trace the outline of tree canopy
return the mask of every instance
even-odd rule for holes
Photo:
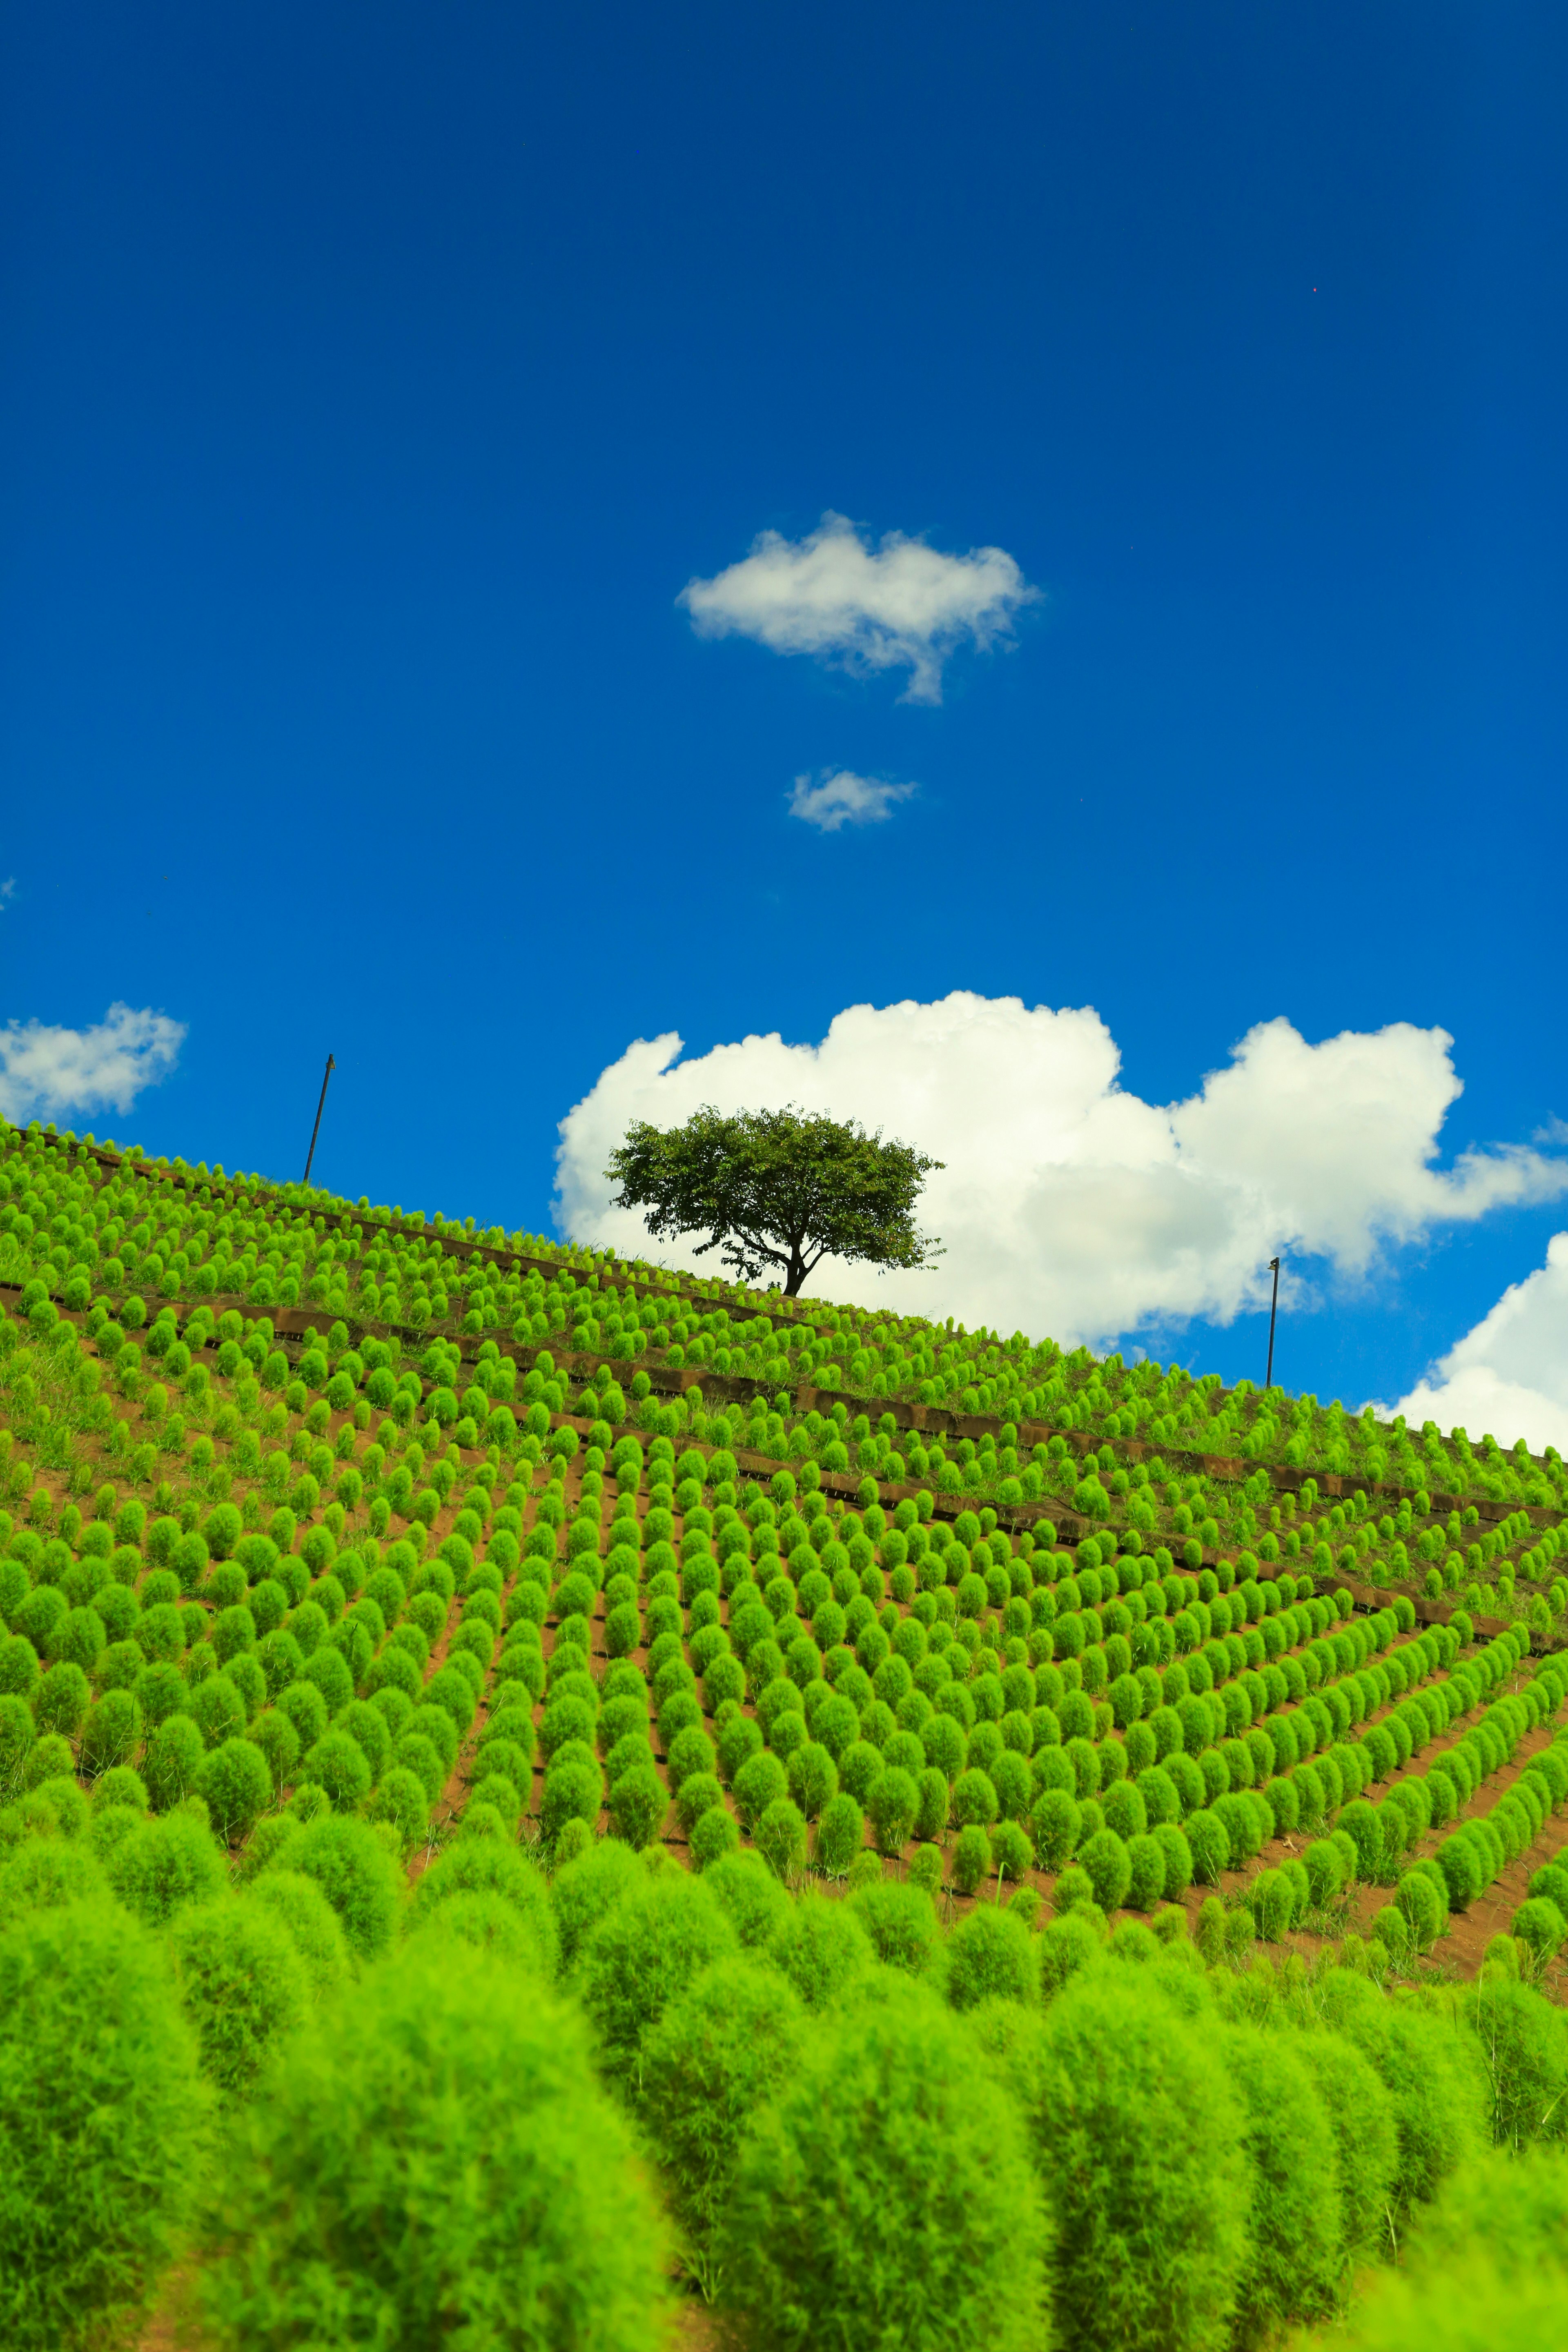
[[[905,1270],[927,1265],[942,1245],[916,1230],[912,1211],[926,1173],[943,1165],[904,1143],[867,1133],[858,1125],[795,1108],[724,1115],[703,1105],[682,1128],[665,1129],[635,1121],[605,1173],[620,1189],[612,1205],[644,1210],[649,1232],[661,1240],[705,1230],[698,1255],[716,1248],[740,1278],[755,1283],[769,1268],[782,1271],[784,1295],[795,1297],[825,1255]]]

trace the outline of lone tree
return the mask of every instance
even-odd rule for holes
[[[792,1108],[726,1116],[705,1105],[681,1128],[663,1131],[642,1120],[633,1124],[605,1174],[621,1188],[612,1205],[644,1210],[649,1232],[661,1240],[706,1230],[697,1255],[717,1247],[741,1278],[755,1282],[769,1266],[783,1269],[784,1296],[796,1296],[824,1255],[907,1269],[926,1265],[940,1252],[941,1243],[916,1231],[912,1213],[924,1175],[944,1164],[858,1126]]]

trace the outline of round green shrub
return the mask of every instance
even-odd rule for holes
[[[1223,1823],[1212,1809],[1204,1807],[1189,1815],[1184,1828],[1193,1863],[1194,1880],[1201,1885],[1217,1885],[1222,1872],[1230,1866],[1233,1858],[1230,1841]]]
[[[854,1797],[842,1790],[824,1804],[816,1824],[815,1843],[815,1858],[818,1868],[830,1876],[844,1876],[865,1845],[865,1819],[860,1806]]]
[[[198,2042],[204,2070],[220,2091],[237,2096],[247,2092],[277,2040],[302,2021],[310,1995],[306,1971],[285,1925],[265,1906],[240,1898],[185,1909],[174,1924],[171,1943],[182,2003]]]
[[[613,2080],[629,2081],[636,2072],[642,2039],[662,2015],[667,2006],[710,1966],[739,1948],[735,1930],[704,1880],[671,1871],[627,1892],[591,1927],[580,1948],[576,1974],[579,1997],[597,2039],[602,2066]]]
[[[6,2344],[17,2352],[58,2352],[128,2324],[149,2301],[173,2255],[189,2204],[205,2117],[195,2042],[179,2010],[166,1959],[153,1938],[112,1903],[99,1901],[16,1915],[0,1939],[0,2010],[7,2022],[0,2045],[0,2271],[5,2281]]]
[[[1249,2251],[1241,2271],[1232,2340],[1237,2347],[1253,2347],[1276,2340],[1287,2324],[1324,2318],[1334,2308],[1342,2253],[1336,2138],[1313,2084],[1308,2045],[1298,2048],[1279,2034],[1266,2036],[1252,2026],[1232,2025],[1222,2039],[1228,2080],[1246,2107],[1245,2149],[1251,2164],[1252,2189],[1248,2217]]]
[[[1527,1985],[1489,1969],[1461,1993],[1461,2012],[1483,2060],[1491,2093],[1491,2135],[1495,2145],[1517,2152],[1548,2137],[1560,2144],[1564,2135],[1563,2107],[1568,2099],[1568,2041],[1563,2034],[1562,2011]]]
[[[68,1740],[59,1732],[47,1732],[37,1738],[26,1756],[23,1770],[23,1784],[27,1791],[37,1791],[47,1784],[64,1782],[74,1787],[75,1758]]]
[[[237,1843],[248,1834],[260,1812],[271,1802],[274,1791],[267,1759],[260,1748],[247,1738],[232,1738],[206,1754],[195,1774],[195,1790],[206,1804],[214,1832],[226,1843]]]
[[[637,1851],[647,1846],[658,1836],[668,1811],[669,1795],[650,1759],[620,1774],[612,1784],[608,1802],[611,1822],[616,1834]]]
[[[1039,1980],[1037,1942],[1016,1914],[988,1903],[978,1905],[953,1927],[946,1945],[946,1982],[949,2000],[955,2009],[965,2011],[990,1999],[1029,2003],[1038,1999]]]
[[[650,2193],[634,2162],[627,2130],[595,2087],[573,2014],[483,1952],[469,1949],[456,1968],[446,1938],[420,1936],[399,1958],[300,2034],[266,2096],[245,2110],[214,2187],[200,2271],[204,2302],[218,2344],[234,2351],[262,2345],[482,2343],[496,2352],[590,2342],[603,2352],[655,2352],[661,2339],[661,2235]]]
[[[712,1865],[706,1873],[706,1885],[731,1923],[742,1950],[764,1948],[792,1910],[791,1899],[764,1857],[754,1850],[742,1850]]]
[[[1101,1829],[1086,1840],[1076,1859],[1089,1877],[1098,1906],[1107,1914],[1124,1904],[1131,1885],[1131,1867],[1126,1845],[1111,1830]]]
[[[720,1961],[670,2003],[644,2041],[638,2093],[638,2111],[670,2193],[671,2209],[682,2232],[687,2261],[700,2281],[710,2269],[711,2237],[727,2200],[741,2142],[763,2109],[796,2073],[805,2046],[805,2015],[798,1997],[777,1971],[744,1956]]]
[[[1038,1968],[1042,1995],[1048,2003],[1076,1972],[1100,1956],[1105,1946],[1102,1931],[1088,1909],[1071,1907],[1052,1919],[1039,1935]]]
[[[1223,2347],[1247,2252],[1248,2163],[1242,2142],[1247,2124],[1209,2021],[1184,2018],[1145,1970],[1089,1969],[1073,1974],[1046,2011],[1046,2042],[1058,2089],[1032,2116],[1037,2164],[1053,2186],[1057,2233],[1048,2265],[1058,2338],[1091,2352],[1167,2352],[1170,2347]]]
[[[91,1780],[117,1766],[127,1765],[141,1747],[142,1732],[142,1713],[138,1702],[128,1689],[112,1689],[106,1692],[90,1709],[82,1733],[79,1765],[84,1777]]]
[[[605,1798],[603,1773],[595,1763],[569,1756],[559,1759],[545,1776],[540,1814],[542,1832],[548,1843],[553,1843],[572,1821],[581,1822],[590,1832],[596,1826]]]
[[[410,1926],[425,1926],[456,1897],[478,1894],[495,1896],[510,1904],[526,1926],[536,1971],[546,1982],[554,1977],[558,1954],[556,1916],[549,1890],[541,1874],[517,1848],[491,1840],[458,1842],[437,1857],[417,1880],[409,1908]]]
[[[853,2011],[808,2043],[802,2064],[743,2142],[717,2241],[721,2295],[757,2352],[783,2352],[808,2344],[910,2347],[913,2352],[966,2352],[978,2342],[1004,2352],[1042,2340],[1040,2272],[1045,2230],[1038,2189],[1026,2159],[1016,2107],[976,2060],[971,2034],[932,1998],[912,1987],[883,2004]]]
[[[1363,1976],[1341,1968],[1330,1971],[1321,1981],[1319,1993],[1326,2021],[1366,2055],[1388,2092],[1394,2106],[1401,2161],[1394,2186],[1393,2207],[1396,2221],[1416,2204],[1429,2202],[1445,2179],[1475,2154],[1483,2141],[1489,2091],[1476,2045],[1439,2017],[1386,1999]]]
[[[809,2010],[825,2009],[853,1979],[866,1972],[877,1957],[871,1940],[849,1905],[808,1888],[780,1920],[768,1946],[769,1955]]]
[[[396,1923],[403,1881],[401,1872],[374,1830],[363,1822],[328,1813],[310,1822],[289,1853],[289,1865],[317,1884],[336,1913],[350,1951],[363,1961],[376,1958],[390,1947]]]
[[[132,1834],[117,1844],[105,1867],[111,1885],[124,1906],[148,1927],[162,1927],[187,1906],[213,1901],[226,1881],[226,1858],[200,1821],[183,1811],[136,1824]]]
[[[992,1867],[992,1850],[990,1838],[985,1828],[977,1822],[963,1827],[954,1842],[952,1866],[952,1884],[956,1892],[964,1895],[972,1895],[990,1874]]]
[[[1510,1931],[1525,1944],[1538,1971],[1555,1955],[1568,1937],[1568,1923],[1555,1903],[1544,1895],[1527,1899],[1514,1913]],[[1402,1882],[1402,1892],[1408,1882]]]
[[[251,1887],[249,1900],[279,1920],[289,1936],[305,1971],[313,1997],[319,2000],[334,1993],[349,1973],[348,1950],[337,1916],[315,1882],[285,1866],[264,1870]]]
[[[782,1881],[796,1878],[805,1868],[806,1854],[806,1822],[799,1808],[785,1795],[770,1803],[755,1825],[753,1833],[757,1850]]]
[[[1127,1843],[1128,1885],[1124,1900],[1130,1908],[1146,1913],[1152,1910],[1170,1892],[1167,1883],[1163,1848],[1156,1833],[1146,1832],[1132,1836]]]
[[[723,1857],[739,1849],[741,1833],[738,1824],[721,1801],[706,1809],[691,1826],[689,1837],[689,1852],[693,1868],[704,1873]]]
[[[1399,2145],[1394,2105],[1376,2072],[1360,2051],[1336,2032],[1314,2032],[1300,2051],[1325,2111],[1336,2143],[1342,2244],[1345,2260],[1352,2264],[1390,2250],[1389,2208],[1399,2167]]]
[[[68,1738],[76,1736],[83,1724],[91,1695],[87,1675],[80,1664],[72,1661],[62,1661],[51,1665],[40,1680],[33,1704],[34,1719],[39,1732],[53,1732]]]
[[[594,1843],[579,1855],[558,1866],[550,1885],[550,1899],[558,1938],[561,1969],[569,1972],[590,1929],[626,1895],[647,1885],[647,1873],[633,1853],[618,1840]]]
[[[99,1857],[83,1843],[46,1835],[26,1837],[0,1871],[0,1918],[9,1919],[27,1908],[50,1908],[101,1896],[106,1887]]]
[[[849,1894],[847,1906],[863,1927],[882,1964],[914,1978],[940,1977],[942,1946],[934,1906],[926,1893],[904,1881],[879,1877]]]

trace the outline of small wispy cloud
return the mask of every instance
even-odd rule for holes
[[[141,1090],[163,1081],[174,1068],[187,1029],[161,1012],[114,1003],[100,1023],[79,1030],[41,1024],[12,1022],[0,1031],[0,1112],[16,1123],[34,1117],[107,1107],[128,1112]]]
[[[790,814],[829,834],[847,824],[863,825],[887,821],[894,805],[915,795],[919,786],[861,777],[850,772],[823,772],[815,779],[807,773],[796,777],[789,798]]]
[[[806,654],[857,672],[907,667],[912,673],[903,700],[940,703],[943,661],[965,639],[984,649],[1007,635],[1017,609],[1038,597],[1013,557],[995,546],[951,556],[895,530],[872,546],[844,516],[828,511],[814,532],[795,542],[772,530],[761,533],[746,557],[709,580],[692,579],[679,598],[701,635],[742,635],[784,654]]]
[[[4,911],[16,893],[16,884],[15,877],[9,877],[0,883],[0,912]]]

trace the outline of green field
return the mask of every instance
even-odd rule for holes
[[[34,1129],[0,1131],[0,2282],[10,2346],[110,2343],[159,2304],[163,2341],[243,2346],[644,2346],[727,2332],[752,2346],[1258,2346],[1350,2308],[1357,2343],[1562,2341],[1568,2062],[1558,1953],[1568,1937],[1568,1475],[1560,1458],[1143,1363],[762,1291]]]

